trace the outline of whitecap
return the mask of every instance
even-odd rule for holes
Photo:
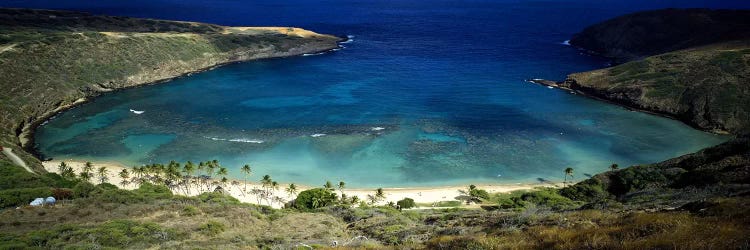
[[[356,36],[352,35],[347,35],[347,40],[339,43],[343,44],[350,43],[354,41],[353,38]]]
[[[547,88],[552,89],[555,87],[549,86],[547,86]]]
[[[236,139],[230,139],[227,141],[236,142],[253,143],[258,143],[256,144],[264,143],[264,141],[262,140],[252,139],[238,138]]]
[[[571,44],[570,45],[570,40],[566,40],[561,43],[563,45],[570,46]]]
[[[386,128],[380,127],[372,127],[371,130],[374,131],[378,131],[383,130]]]
[[[226,141],[235,142],[254,143],[258,143],[256,144],[264,143],[264,141],[263,140],[253,139],[240,138],[230,139],[226,139],[214,137],[203,137],[209,139],[216,141]]]
[[[318,53],[305,53],[301,56],[313,56],[322,55],[326,53],[324,52],[320,52]]]
[[[131,109],[129,111],[135,114],[142,114],[146,111],[139,111]]]
[[[321,137],[327,135],[322,133],[321,133],[318,133],[310,135],[312,137]]]

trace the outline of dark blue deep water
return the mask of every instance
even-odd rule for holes
[[[612,162],[627,165],[656,162],[722,142],[726,138],[694,130],[676,121],[631,111],[561,91],[526,83],[527,78],[563,79],[568,73],[605,67],[607,60],[582,54],[562,42],[589,24],[633,11],[669,7],[750,7],[750,3],[705,1],[374,1],[5,1],[2,6],[84,10],[92,13],[208,22],[241,26],[295,26],[341,36],[352,35],[354,40],[341,50],[318,56],[265,60],[230,65],[163,84],[115,92],[62,114],[40,128],[36,135],[39,150],[48,157],[120,162],[129,165],[157,162],[217,159],[239,176],[238,167],[249,162],[257,175],[270,174],[275,180],[313,185],[340,179],[359,187],[531,182],[540,179],[562,180],[564,167],[574,167],[577,178],[605,171]],[[146,111],[140,115],[132,114],[129,109]]]

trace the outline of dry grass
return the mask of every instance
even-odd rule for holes
[[[698,216],[685,211],[675,212],[659,212],[655,213],[637,212],[618,214],[612,214],[594,210],[571,212],[563,216],[567,219],[557,225],[540,224],[528,227],[524,230],[479,237],[467,236],[443,236],[432,239],[428,244],[429,249],[454,249],[459,248],[482,249],[730,249],[750,247],[750,230],[746,208],[715,216]]]

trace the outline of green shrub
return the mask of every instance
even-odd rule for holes
[[[401,208],[403,209],[407,209],[411,208],[416,207],[416,204],[414,200],[410,198],[404,198],[404,199],[397,201],[397,205]]]
[[[205,233],[210,236],[214,236],[219,234],[225,231],[225,225],[219,222],[215,221],[212,220],[207,223],[202,225],[199,227],[199,231]]]
[[[78,181],[65,179],[54,173],[36,174],[30,173],[25,170],[6,161],[0,161],[0,190],[8,189],[25,188],[51,187],[60,188],[72,188]]]
[[[619,196],[633,191],[645,189],[647,187],[651,185],[662,185],[669,179],[662,173],[661,169],[649,166],[634,166],[616,172],[610,177],[611,181],[608,190],[611,193]]]
[[[127,220],[115,220],[94,226],[73,225],[69,224],[59,225],[52,229],[34,231],[27,234],[23,239],[28,245],[39,246],[45,248],[59,249],[66,248],[75,245],[79,245],[73,249],[86,246],[77,244],[93,244],[107,247],[128,248],[147,248],[147,246],[160,243],[166,241],[177,239],[179,235],[173,230],[169,229],[165,229],[154,223],[143,223]]]
[[[102,183],[95,186],[98,187],[98,188],[107,190],[118,189],[118,187],[112,184],[108,183]]]
[[[486,190],[480,189],[472,189],[468,192],[471,197],[478,198],[486,200],[490,199],[490,195]]]
[[[526,202],[538,205],[546,206],[556,210],[573,208],[577,206],[578,204],[571,200],[565,197],[558,194],[557,189],[551,188],[541,188],[534,191],[525,193],[520,196],[520,199]]]
[[[129,204],[138,203],[146,201],[146,200],[143,196],[127,190],[121,189],[105,189],[95,195],[94,196],[98,202],[111,203]]]
[[[313,188],[315,189],[310,189],[300,192],[295,200],[294,205],[297,209],[306,210],[324,207],[335,204],[337,198],[336,194],[331,191],[327,189],[321,188]]]
[[[719,178],[720,173],[715,170],[707,169],[709,170],[701,170],[689,171],[681,174],[677,179],[672,185],[672,187],[681,188],[689,186],[702,187],[715,184],[721,181]]]
[[[73,187],[73,196],[76,198],[86,198],[92,195],[92,193],[98,190],[94,185],[88,182],[80,182]]]
[[[52,190],[49,188],[45,188],[22,188],[12,189],[0,190],[0,208],[13,207],[15,206],[26,205],[28,204],[36,198],[44,198],[52,196]]]
[[[194,206],[192,206],[188,205],[187,207],[186,205],[180,213],[181,216],[193,216],[198,214],[201,212]]]
[[[167,199],[172,197],[173,195],[170,189],[163,185],[156,185],[146,182],[142,183],[138,189],[132,191],[142,196],[146,199]]]
[[[559,194],[572,200],[583,201],[592,201],[607,197],[609,194],[605,191],[603,186],[600,180],[595,178],[591,178],[571,186],[565,187],[559,190]]]
[[[569,209],[578,207],[579,203],[572,200],[559,194],[557,189],[551,188],[538,188],[531,191],[517,191],[506,194],[497,194],[492,199],[500,208],[507,209],[512,209],[523,208],[531,204],[549,207],[556,210]]]
[[[199,195],[194,198],[196,198],[203,202],[213,203],[226,204],[240,204],[241,202],[235,198],[230,195],[226,195],[221,193],[213,192],[207,192]]]

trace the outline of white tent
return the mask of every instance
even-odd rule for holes
[[[37,198],[33,200],[29,205],[34,206],[41,206],[43,205],[45,200],[43,199],[45,198]]]

